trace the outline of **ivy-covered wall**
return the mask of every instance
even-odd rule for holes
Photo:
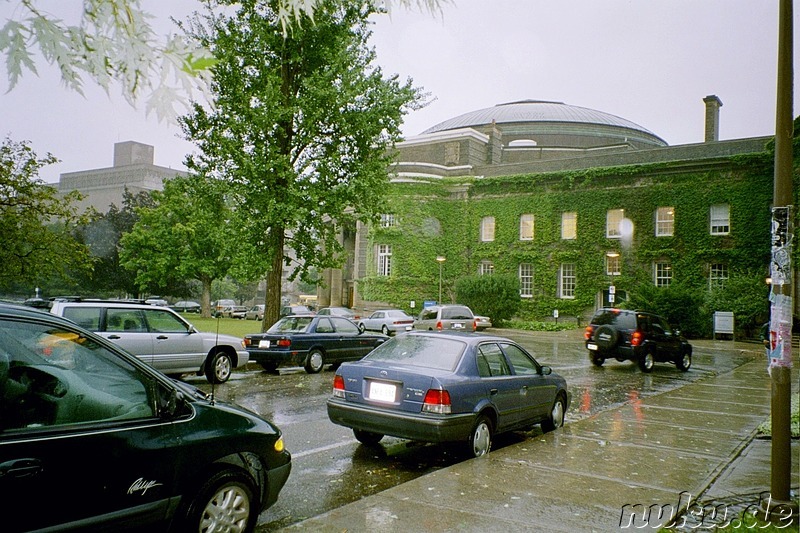
[[[556,308],[561,315],[584,316],[594,309],[597,296],[612,280],[606,273],[606,252],[621,251],[621,275],[612,278],[619,292],[653,280],[652,264],[656,259],[671,261],[674,281],[707,291],[709,263],[726,263],[730,274],[757,271],[767,277],[770,252],[770,226],[773,189],[772,154],[765,153],[699,162],[664,163],[555,173],[519,175],[488,178],[443,178],[391,184],[388,204],[398,223],[390,228],[371,228],[369,238],[372,245],[387,244],[392,246],[391,276],[376,276],[375,253],[368,253],[368,276],[359,281],[359,293],[364,300],[385,302],[406,310],[414,300],[420,309],[422,300],[438,300],[439,270],[438,255],[447,258],[442,267],[443,299],[446,303],[456,299],[453,288],[458,277],[477,274],[480,261],[492,261],[496,273],[518,274],[519,263],[530,263],[535,271],[533,297],[523,299],[521,315],[531,318],[549,317]],[[632,242],[629,248],[622,247],[619,239],[606,239],[606,214],[609,209],[622,209],[635,226]],[[730,234],[722,236],[710,235],[710,206],[717,204],[730,205]],[[576,287],[574,300],[558,298],[559,267],[563,262],[576,264]],[[674,236],[655,237],[655,213],[658,207],[675,207]],[[577,212],[577,239],[561,240],[561,214],[566,211]],[[519,239],[520,215],[534,214],[534,239],[526,242]],[[480,222],[484,216],[495,216],[495,240],[480,242]]]

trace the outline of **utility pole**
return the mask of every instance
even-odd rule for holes
[[[770,356],[772,433],[771,450],[771,502],[762,502],[770,514],[792,509],[796,521],[797,508],[790,499],[791,455],[790,426],[791,402],[791,370],[792,366],[791,339],[793,316],[793,267],[791,259],[793,234],[793,157],[792,153],[793,135],[793,41],[792,0],[779,0],[777,92],[774,174],[774,194],[772,222],[772,242],[771,273],[772,281],[770,325]]]

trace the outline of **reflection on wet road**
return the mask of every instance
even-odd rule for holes
[[[276,504],[261,515],[257,532],[274,531],[466,459],[464,454],[458,447],[417,443],[385,436],[378,447],[366,447],[357,442],[349,429],[332,424],[327,418],[326,403],[331,391],[333,372],[327,369],[319,374],[306,374],[301,368],[281,369],[279,373],[262,372],[256,365],[249,365],[247,372],[236,372],[229,382],[215,387],[216,398],[235,402],[271,420],[282,430],[287,448],[293,455],[293,471]],[[670,364],[657,364],[649,375],[642,373],[634,363],[609,360],[600,368],[590,364],[580,331],[551,333],[494,330],[490,332],[514,339],[531,352],[540,363],[548,365],[566,378],[572,399],[567,415],[567,424],[622,404],[628,404],[635,420],[646,416],[638,406],[643,398],[656,395],[702,378],[710,373],[724,372],[751,359],[752,354],[730,357],[730,351],[695,350],[691,371],[683,373]],[[529,432],[518,432],[496,437],[493,449],[524,442],[541,434],[539,427]],[[199,377],[186,377],[187,381],[208,392],[212,387]]]

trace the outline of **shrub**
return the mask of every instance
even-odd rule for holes
[[[479,275],[464,277],[458,280],[456,286],[457,302],[469,306],[475,314],[489,316],[494,326],[500,327],[514,316],[518,309],[520,303],[518,278],[513,275],[491,274],[493,275]]]

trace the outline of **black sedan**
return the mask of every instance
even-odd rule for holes
[[[352,320],[336,316],[322,316],[307,314],[286,316],[274,324],[266,333],[245,335],[244,340],[245,347],[249,354],[250,359],[256,362],[266,370],[273,371],[280,366],[303,366],[308,373],[319,373],[325,364],[337,365],[342,362],[358,360],[388,339],[386,335],[363,333]]]
[[[260,512],[275,502],[291,471],[291,459],[278,428],[268,421],[236,405],[220,401],[187,384],[169,379],[112,343],[50,313],[0,303],[0,499],[8,516],[3,521],[3,531],[107,531],[118,530],[157,531],[253,531]]]
[[[489,452],[494,434],[514,430],[526,430],[539,423],[544,431],[551,431],[563,425],[570,399],[565,380],[537,361],[519,345],[506,338],[477,334],[412,331],[392,338],[359,361],[341,365],[334,378],[333,395],[326,404],[331,422],[353,429],[356,439],[365,444],[376,444],[386,435],[426,442],[463,442],[471,454],[477,457]]]

